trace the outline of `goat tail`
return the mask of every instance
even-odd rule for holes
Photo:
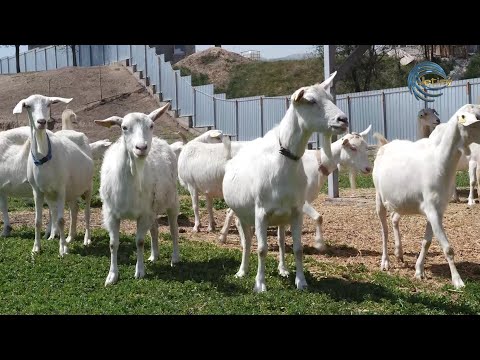
[[[222,142],[224,146],[226,160],[230,160],[232,158],[231,151],[231,141],[229,136],[225,135],[223,135],[222,138]]]
[[[186,144],[188,141],[186,137],[183,133],[179,131],[179,132],[176,133],[179,135],[182,140],[183,144]]]
[[[376,131],[373,135],[373,137],[375,137],[377,139],[379,147],[380,147],[388,143],[388,140],[381,134],[377,132]]]

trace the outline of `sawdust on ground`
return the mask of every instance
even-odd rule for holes
[[[323,216],[323,225],[324,237],[329,248],[328,254],[320,254],[313,248],[315,233],[315,225],[310,218],[305,216],[302,237],[305,256],[314,258],[322,262],[338,265],[354,265],[363,264],[370,272],[379,270],[381,255],[380,225],[375,210],[375,189],[360,189],[354,190],[340,189],[341,200],[331,201],[327,196],[322,194],[312,204]],[[480,215],[480,205],[468,207],[466,203],[466,190],[459,194],[464,196],[461,203],[450,203],[446,211],[443,224],[448,238],[455,252],[455,263],[460,274],[464,280],[480,280],[480,230],[475,221]],[[391,266],[389,273],[411,278],[414,276],[416,258],[420,250],[421,242],[425,230],[426,220],[423,216],[405,216],[400,219],[400,228],[404,253],[404,264],[398,262],[393,255],[394,243],[391,224],[389,220],[389,250]],[[240,248],[238,232],[233,224],[230,229],[226,244],[218,244],[218,231],[223,224],[226,210],[214,210],[217,231],[213,233],[207,232],[208,218],[206,208],[200,209],[202,225],[199,233],[192,233],[193,220],[180,215],[178,222],[181,236],[189,241],[206,241],[227,248]],[[436,288],[449,284],[451,277],[449,268],[440,246],[434,237],[428,254],[425,266],[427,278],[422,284]],[[11,212],[11,221],[14,228],[23,225],[33,226],[34,211]],[[137,227],[133,221],[123,220],[121,224],[121,231],[132,236],[132,242]],[[96,207],[92,211],[92,228],[102,228],[101,209]],[[278,253],[275,228],[270,228],[268,240],[270,252]],[[164,216],[160,222],[160,232],[169,232],[168,224]],[[290,234],[287,230],[287,253],[292,253],[292,243]],[[80,233],[84,224],[83,213],[79,211],[79,222],[78,229]],[[69,224],[69,217],[67,211],[64,218]],[[255,251],[256,239],[252,244],[252,251]],[[44,224],[48,220],[44,210]]]

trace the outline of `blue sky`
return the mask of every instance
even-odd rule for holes
[[[227,50],[240,53],[240,52],[250,50],[256,50],[260,51],[260,56],[269,59],[283,57],[293,54],[302,53],[309,53],[313,52],[313,45],[222,45],[223,48]],[[14,47],[4,47],[0,46],[0,58],[14,55],[15,49]],[[196,50],[199,51],[204,50],[210,47],[212,47],[215,45],[196,45]],[[20,52],[23,52],[27,50],[27,46],[21,46]]]

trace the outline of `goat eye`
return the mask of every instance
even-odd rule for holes
[[[154,125],[152,123],[150,126],[150,129],[153,129]]]
[[[465,115],[462,115],[462,119],[465,119]]]
[[[124,131],[128,130],[127,126],[122,126],[122,128]]]

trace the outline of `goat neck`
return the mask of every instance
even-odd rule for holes
[[[299,158],[303,156],[309,139],[312,133],[312,131],[307,130],[309,129],[302,128],[295,113],[292,108],[289,108],[284,118],[279,125],[279,129],[278,134],[281,146],[289,151],[293,155]]]
[[[27,108],[27,114],[29,119],[30,125],[32,143],[31,146],[32,152],[37,159],[47,155],[48,151],[48,143],[46,131],[45,129],[41,130],[37,130],[35,126],[31,110],[30,108]]]
[[[342,146],[342,140],[340,139],[331,144],[331,156],[327,155],[323,148],[317,151],[317,157],[319,165],[319,171],[323,173],[324,175],[328,175],[334,171],[337,167],[340,161],[340,158]]]
[[[441,167],[440,176],[445,176],[445,174],[456,174],[456,168],[461,155],[461,149],[464,145],[464,141],[461,136],[457,124],[457,120],[450,120],[447,124],[444,132],[439,142],[435,145],[435,156],[439,159],[438,163]]]

